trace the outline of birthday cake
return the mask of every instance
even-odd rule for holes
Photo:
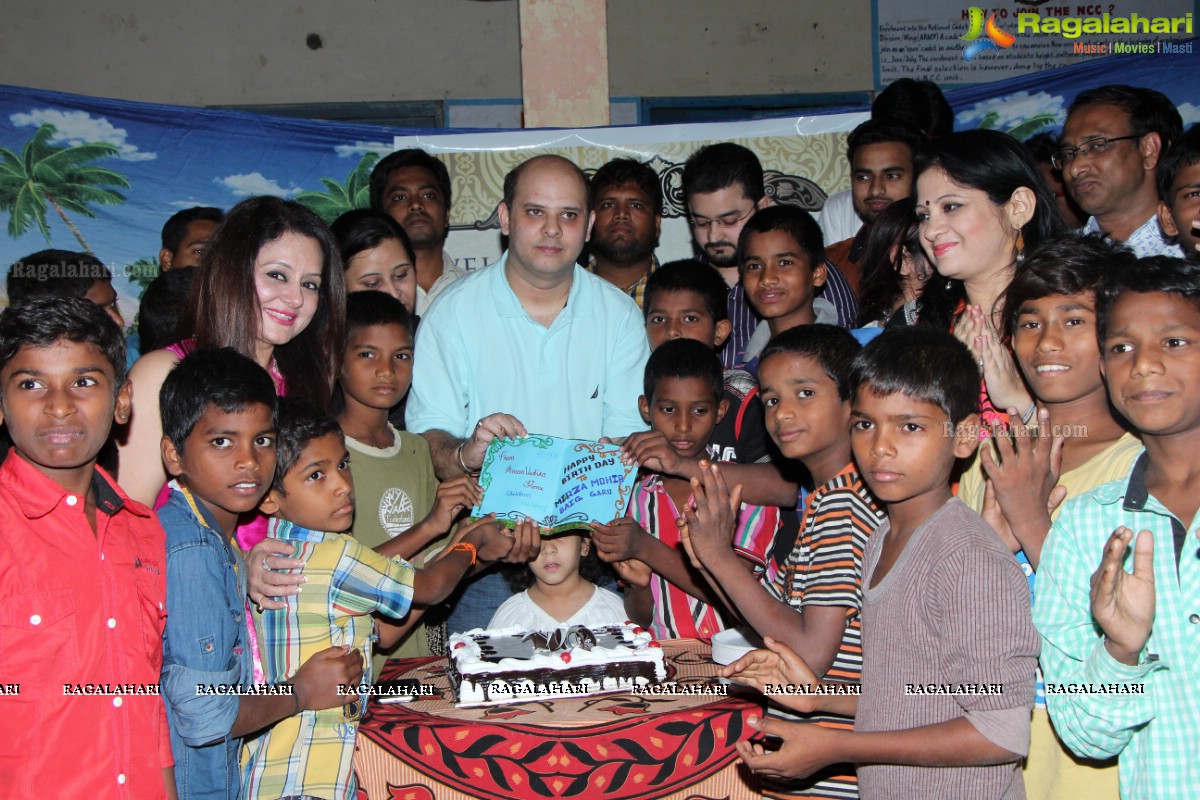
[[[631,690],[635,686],[661,682],[666,676],[661,645],[647,632],[631,624],[588,628],[580,625],[548,632],[531,632],[518,628],[491,630],[476,629],[450,636],[451,674],[459,706],[522,702]]]

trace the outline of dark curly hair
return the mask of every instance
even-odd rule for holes
[[[611,566],[601,560],[593,544],[585,555],[581,555],[579,563],[579,574],[590,583],[599,585],[616,580],[615,572]],[[515,592],[525,591],[535,584],[536,579],[529,564],[519,564],[515,565],[501,564],[501,571],[507,581]],[[563,532],[557,536],[577,535],[587,537],[589,532],[584,529]]]

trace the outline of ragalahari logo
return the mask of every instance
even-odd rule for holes
[[[995,12],[988,16],[985,25],[983,9],[977,7],[969,7],[969,30],[967,34],[959,38],[970,43],[964,47],[963,54],[964,61],[969,63],[980,54],[989,50],[998,50],[1010,47],[1015,41],[1015,36],[1000,29],[995,23]],[[986,34],[986,38],[980,39],[981,34]]]

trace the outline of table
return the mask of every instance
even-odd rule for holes
[[[751,735],[745,719],[763,714],[762,695],[720,682],[708,643],[697,640],[663,640],[669,682],[730,694],[662,695],[624,693],[462,709],[454,707],[445,658],[404,659],[389,663],[382,678],[413,678],[435,687],[436,695],[400,704],[372,703],[360,727],[354,760],[361,791],[371,800],[539,800],[559,797],[604,800],[653,800],[657,798],[761,798],[757,778],[735,763],[734,743]]]

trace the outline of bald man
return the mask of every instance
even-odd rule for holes
[[[576,165],[558,156],[538,156],[523,163],[507,174],[498,218],[510,247],[498,263],[452,283],[423,319],[417,336],[412,389],[407,406],[406,427],[428,439],[437,477],[443,480],[479,470],[492,438],[532,433],[579,439],[618,438],[644,428],[637,404],[649,351],[640,310],[624,292],[576,264],[594,222],[586,178]],[[451,632],[486,626],[497,607],[512,591],[493,573],[469,585],[450,618]]]

